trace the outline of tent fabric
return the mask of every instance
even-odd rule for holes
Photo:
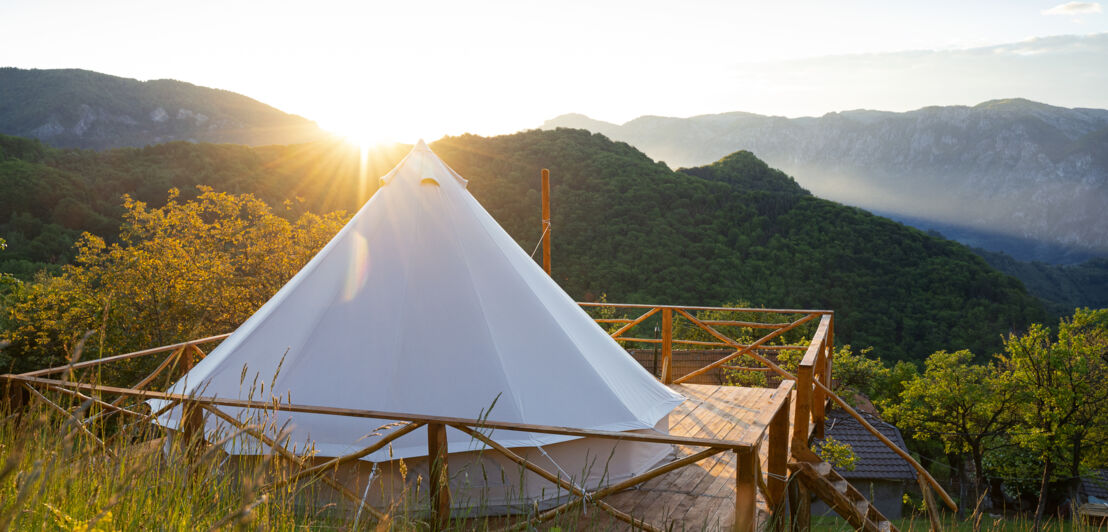
[[[407,413],[475,418],[484,415],[491,420],[617,431],[651,429],[685,398],[656,381],[592,320],[495,221],[466,189],[466,182],[421,141],[381,182],[382,186],[339,233],[270,300],[169,390],[174,393]],[[285,412],[246,412],[224,407],[229,414],[258,424],[260,417],[270,434],[284,434],[291,445],[313,449],[320,456],[338,456],[362,449],[387,421]],[[427,455],[427,434],[421,427],[365,460],[376,461]],[[497,430],[491,438],[508,447],[536,446],[568,441],[573,437]],[[231,437],[224,446],[234,455],[266,452],[258,441]],[[460,431],[447,429],[450,452],[477,450],[482,447]],[[212,442],[233,433],[224,423],[208,415],[205,436]],[[166,427],[177,428],[181,411],[173,408],[157,420]]]

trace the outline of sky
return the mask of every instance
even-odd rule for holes
[[[1023,97],[1066,107],[1108,107],[1108,3],[1004,0],[857,1],[557,0],[376,2],[337,0],[290,1],[0,0],[0,65],[27,68],[80,68],[142,80],[169,78],[237,92],[318,122],[323,127],[361,140],[406,142],[468,132],[486,135],[539,127],[543,121],[571,111],[618,124],[641,115],[682,116],[737,111],[796,117],[859,108],[904,111],[930,105],[972,105],[989,99]]]

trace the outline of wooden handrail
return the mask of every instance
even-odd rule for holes
[[[633,304],[625,304],[602,302],[577,302],[578,306],[587,307],[637,308],[642,309],[662,308],[681,309],[695,311],[721,311],[755,313],[784,314],[829,314],[833,312],[826,310],[802,309],[781,309],[725,307],[673,305]]]
[[[43,369],[20,374],[21,377],[35,377],[68,371],[74,369],[80,369],[117,361],[170,351],[189,346],[226,339],[231,333],[217,335],[203,338],[124,354],[117,355],[71,364]]]
[[[652,433],[623,432],[500,421],[356,409],[311,405],[305,405],[178,394],[107,386],[7,374],[0,375],[0,379],[24,383],[63,387],[69,389],[123,395],[144,399],[157,399],[204,405],[225,406],[234,408],[276,410],[288,412],[308,413],[349,417],[455,425],[460,424],[477,427],[568,436],[682,445],[713,446],[736,450],[747,450],[753,448],[755,442],[748,442],[732,440],[707,439]]]
[[[862,416],[840,397],[815,379],[812,383],[817,387],[821,388],[848,413],[858,421],[865,428],[887,446],[908,462],[926,482],[938,492],[946,505],[952,510],[957,511],[957,505],[922,465],[917,462],[914,458],[881,433],[867,421]]]

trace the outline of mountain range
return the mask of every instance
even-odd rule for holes
[[[0,68],[0,133],[38,139],[57,147],[96,149],[143,146],[179,140],[253,145],[292,144],[318,140],[327,136],[314,122],[282,111],[237,93],[198,86],[175,80],[141,81],[77,69],[48,70]]]
[[[213,185],[219,190],[254,193],[276,206],[288,202],[293,210],[355,210],[375,188],[358,173],[358,150],[321,132],[313,123],[237,94],[168,80],[143,82],[79,70],[25,70],[0,68],[0,130],[42,140],[51,146],[101,149],[124,145],[146,147],[91,151],[59,150],[13,137],[0,137],[0,233],[10,245],[0,256],[0,270],[28,279],[41,267],[53,271],[72,257],[71,243],[83,230],[110,237],[118,228],[122,193],[156,205],[170,187],[180,188],[185,199],[195,193],[195,185]],[[1097,260],[1071,265],[1018,262],[1005,255],[975,249],[991,266],[1020,279],[1056,315],[1065,315],[1076,306],[1103,306],[1108,303],[1108,261]],[[887,216],[952,237],[965,226],[886,212]],[[369,157],[366,175],[375,176],[393,165],[401,149],[392,145]],[[851,133],[879,143],[856,124],[867,116],[877,124],[899,113],[857,112],[838,120],[857,129]],[[565,125],[580,125],[618,136],[620,127],[577,116],[564,118]],[[609,197],[610,209],[620,200],[633,209],[643,208],[640,191],[630,187],[625,198]],[[559,135],[542,142],[554,162],[573,155],[562,151]],[[787,119],[735,114],[718,116],[715,123],[744,117],[754,122],[791,123]],[[775,189],[793,181],[782,173],[783,178],[742,183],[746,186]],[[171,139],[274,145],[254,148],[232,144],[191,146],[185,143],[163,141]],[[1079,192],[1095,203],[1101,181],[1093,175]],[[698,120],[711,124],[711,116],[694,119],[642,119],[634,123],[686,124]],[[1058,109],[1025,102],[1000,102],[1002,109],[1023,106],[1040,109],[1050,116]],[[488,191],[481,200],[493,202],[520,200],[510,194]],[[508,204],[501,222],[511,226],[518,213]],[[1103,152],[1094,152],[1087,167],[1103,168]],[[1090,110],[1085,130],[1095,130],[1100,114]],[[692,139],[711,139],[699,126],[688,131]],[[762,300],[767,305],[784,305],[776,292]],[[704,177],[708,171],[689,168],[684,173]],[[594,232],[588,225],[577,225],[575,231]],[[1080,256],[1063,245],[1064,257]],[[831,118],[796,120],[803,125]],[[502,170],[494,167],[479,170],[494,175]],[[582,291],[604,288],[613,279]],[[541,154],[534,154],[534,164],[544,164]],[[743,173],[746,180],[765,173]],[[703,158],[708,146],[698,146]],[[799,130],[819,129],[808,125]]]
[[[826,114],[820,117],[790,118],[743,113],[729,113],[680,118],[645,116],[617,125],[574,114],[560,116],[543,124],[544,130],[561,127],[586,129],[634,145],[653,158],[679,167],[708,164],[738,150],[749,150],[775,168],[780,168],[818,196],[863,208],[927,230],[934,230],[969,245],[1006,253],[1019,260],[1069,264],[1108,254],[1108,137],[1108,110],[1062,108],[1020,99],[988,101],[975,106],[930,107],[903,113],[860,110]]]

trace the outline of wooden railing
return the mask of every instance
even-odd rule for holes
[[[744,356],[749,356],[769,370],[791,380],[793,376],[779,367],[774,361],[760,353],[761,351],[794,350],[808,349],[809,345],[792,345],[773,342],[805,324],[822,317],[834,315],[831,311],[688,306],[662,306],[598,302],[581,302],[582,307],[596,311],[603,309],[610,313],[622,313],[625,317],[600,317],[595,320],[603,326],[621,325],[609,334],[617,341],[623,343],[657,344],[661,346],[662,367],[660,379],[664,384],[682,384]],[[733,349],[732,352],[707,365],[680,376],[673,376],[673,363],[674,345]],[[712,340],[704,340],[674,337],[674,327],[676,320],[687,322],[687,328],[707,335]],[[724,327],[750,331],[765,330],[770,332],[745,342],[722,333],[719,329]],[[655,316],[659,316],[660,339],[629,335],[646,324],[650,324]],[[759,316],[762,320],[714,319],[704,318],[703,314]],[[779,321],[785,317],[789,321]]]
[[[115,455],[86,425],[105,414],[80,419],[76,417],[93,404],[108,413],[121,413],[148,423],[174,408],[182,408],[182,424],[178,427],[186,447],[202,445],[203,415],[215,417],[272,449],[276,457],[295,466],[294,473],[268,485],[268,491],[305,478],[320,479],[348,501],[381,520],[386,516],[326,473],[336,466],[358,460],[384,448],[394,440],[421,427],[427,426],[431,486],[428,501],[432,529],[443,530],[451,524],[446,427],[459,430],[525,469],[566,490],[575,497],[557,507],[535,514],[508,528],[514,530],[527,529],[588,503],[637,529],[660,532],[666,528],[647,523],[608,504],[604,498],[670,472],[725,452],[734,453],[736,468],[736,496],[734,504],[734,531],[753,532],[757,523],[757,495],[760,490],[773,508],[784,502],[788,459],[790,406],[795,382],[784,380],[761,407],[757,417],[743,434],[733,440],[677,436],[661,433],[620,432],[500,421],[354,409],[178,394],[144,389],[168,368],[176,367],[179,375],[190,368],[193,355],[204,356],[198,345],[226,338],[222,335],[188,342],[16,375],[0,375],[9,387],[19,386],[47,406],[72,418],[87,437],[93,439],[110,457]],[[570,479],[540,467],[489,437],[490,430],[501,430],[674,445],[689,448],[689,453],[631,478],[592,489],[584,489]],[[285,447],[281,437],[267,436],[252,425],[225,412],[220,407],[260,412],[279,411],[386,420],[396,422],[392,430],[361,450],[314,465]],[[53,379],[49,376],[139,357],[169,353],[150,375],[128,389],[67,379]],[[148,413],[121,406],[122,399],[144,400],[157,399],[167,403],[161,409]],[[68,409],[47,396],[50,392],[75,398],[82,405]],[[768,462],[764,472],[760,464],[758,450],[764,440],[768,446]],[[107,402],[107,396],[116,396],[115,401]]]
[[[832,400],[879,440],[907,462],[917,472],[925,499],[937,493],[948,508],[957,511],[956,504],[927,470],[908,453],[875,428],[843,399],[833,392],[832,382],[834,349],[834,313],[830,311],[810,310],[713,307],[685,307],[599,303],[578,303],[587,309],[609,308],[608,313],[633,313],[637,317],[601,318],[595,319],[600,325],[621,324],[610,336],[620,342],[655,343],[661,345],[662,369],[660,380],[667,384],[679,384],[719,367],[728,367],[739,370],[772,372],[782,379],[796,381],[793,422],[792,457],[803,462],[820,460],[808,445],[811,437],[823,438],[827,404]],[[727,348],[733,351],[716,361],[678,377],[671,375],[674,344]],[[782,368],[773,360],[759,352],[802,348],[806,352],[797,367],[795,375]],[[769,343],[782,335],[818,318],[818,323],[806,346]],[[673,338],[674,320],[677,316],[686,320],[697,330],[704,331],[713,338],[712,342]],[[714,327],[733,327],[752,330],[770,330],[767,334],[745,343],[723,334]],[[660,340],[627,335],[656,315],[660,316]],[[732,313],[761,316],[758,320],[698,319],[693,312],[721,314]],[[763,368],[726,366],[728,362],[745,355],[762,364]],[[929,516],[936,527],[939,521],[936,506],[929,503]]]

